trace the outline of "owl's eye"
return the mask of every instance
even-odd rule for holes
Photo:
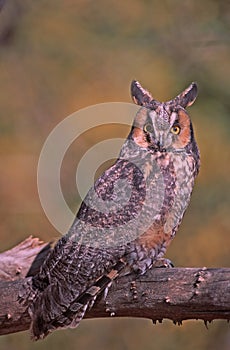
[[[174,125],[171,129],[170,131],[174,134],[177,135],[179,134],[181,130],[180,126],[176,125]]]
[[[145,131],[143,132],[150,133],[153,131],[153,127],[152,124],[148,123],[146,125],[145,123],[143,130]]]

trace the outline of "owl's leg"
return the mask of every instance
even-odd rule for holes
[[[153,263],[152,267],[155,268],[170,268],[174,267],[174,265],[171,260],[164,258],[159,258]]]

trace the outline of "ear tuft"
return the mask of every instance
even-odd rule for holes
[[[145,106],[149,105],[152,100],[153,100],[152,96],[148,91],[144,89],[138,81],[133,80],[131,84],[131,95],[133,100],[136,104],[141,106]]]
[[[198,88],[196,83],[194,82],[192,83],[191,83],[189,87],[184,91],[183,101],[185,105],[184,109],[185,108],[192,105],[195,101],[198,94]]]
[[[171,101],[170,100],[170,104],[173,104],[174,106],[179,105],[184,108],[188,108],[187,107],[192,105],[194,102],[197,96],[198,92],[198,88],[196,83],[194,82],[190,84],[188,88],[184,90],[184,91]]]

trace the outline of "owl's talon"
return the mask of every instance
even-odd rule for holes
[[[165,258],[161,258],[157,260],[156,261],[153,265],[154,268],[173,268],[174,266],[174,265],[171,260]]]

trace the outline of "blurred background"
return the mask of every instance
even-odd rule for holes
[[[37,165],[41,149],[48,135],[57,124],[73,112],[93,104],[114,101],[130,102],[129,86],[132,79],[137,79],[159,100],[166,100],[175,96],[193,81],[197,81],[199,86],[199,96],[196,102],[189,110],[194,126],[201,153],[202,165],[190,206],[176,239],[166,254],[177,266],[191,266],[223,267],[230,265],[230,218],[229,214],[230,196],[230,140],[229,136],[230,120],[230,2],[225,0],[174,0],[145,0],[107,1],[77,0],[49,1],[9,0],[0,2],[2,9],[0,13],[0,104],[1,110],[0,129],[0,229],[1,251],[8,249],[32,234],[46,241],[52,240],[60,235],[49,222],[40,205],[36,181]],[[226,350],[230,348],[230,328],[225,321],[215,321],[206,329],[202,321],[186,321],[180,328],[167,321],[153,326],[150,320],[124,319],[84,320],[78,329],[56,332],[43,341],[34,344],[30,341],[28,331],[0,337],[0,350],[55,349],[132,349],[193,349]],[[110,135],[126,135],[129,129],[99,128],[71,146],[64,160],[61,178],[64,195],[71,208],[75,211],[80,203],[75,184],[76,162],[89,146]],[[102,165],[98,173],[104,169]]]

